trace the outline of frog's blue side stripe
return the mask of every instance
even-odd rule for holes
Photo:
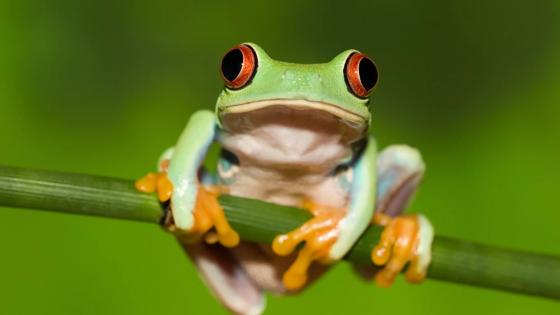
[[[342,223],[339,236],[332,248],[329,254],[331,259],[341,259],[348,251],[367,227],[373,214],[375,203],[376,179],[376,159],[377,149],[375,141],[373,137],[369,137],[367,145],[365,149],[357,159],[353,167],[353,176],[350,194],[350,202],[348,212]]]
[[[336,175],[338,177],[337,179],[340,186],[345,192],[350,192],[352,187],[352,183],[349,179],[349,178],[348,174],[353,171],[349,169]]]
[[[180,229],[190,229],[194,223],[192,213],[196,200],[198,180],[198,171],[207,153],[210,146],[215,139],[216,133],[216,119],[213,112],[208,110],[202,110],[193,114],[180,137],[175,149],[170,165],[168,175],[174,186],[171,203],[175,225]]]

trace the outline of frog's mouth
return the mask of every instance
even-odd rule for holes
[[[262,131],[264,126],[282,126],[287,130],[307,130],[319,134],[338,134],[348,141],[353,141],[362,137],[367,130],[368,122],[366,118],[337,106],[328,103],[305,100],[291,99],[273,99],[269,100],[250,102],[226,107],[219,110],[220,121],[224,129],[234,133],[249,132],[256,130]]]
[[[272,100],[267,100],[251,102],[229,106],[220,110],[220,116],[222,117],[229,114],[240,114],[260,110],[271,107],[287,107],[298,110],[312,110],[325,112],[331,114],[352,127],[359,129],[367,127],[367,119],[357,114],[344,109],[336,105],[328,103],[316,101],[312,101],[301,99],[270,99]]]

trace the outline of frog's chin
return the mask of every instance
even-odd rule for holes
[[[353,129],[367,129],[368,121],[367,119],[359,115],[334,104],[317,101],[311,101],[303,99],[270,99],[268,100],[264,100],[244,103],[236,105],[227,106],[226,108],[220,109],[219,115],[222,117],[232,114],[239,114],[262,110],[272,107],[285,107],[296,110],[310,110],[328,113],[336,117]]]

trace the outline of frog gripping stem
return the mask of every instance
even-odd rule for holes
[[[194,214],[195,220],[195,224],[190,232],[190,233],[201,234],[207,233],[212,227],[215,230],[209,233],[205,239],[205,240],[210,243],[218,242],[226,247],[234,247],[238,245],[240,240],[239,236],[235,230],[230,225],[227,220],[223,209],[218,201],[221,191],[220,187],[216,186],[208,186],[200,185],[198,192]]]
[[[225,216],[223,208],[219,204],[218,199],[223,189],[217,186],[209,186],[199,185],[197,193],[195,209],[193,213],[194,219],[194,225],[189,231],[180,231],[172,224],[172,218],[168,219],[165,224],[167,229],[171,232],[180,235],[186,236],[186,239],[198,239],[202,236],[209,243],[214,243],[218,242],[226,247],[235,247],[240,241],[239,235],[230,227]],[[157,193],[159,202],[168,202],[171,198],[173,187],[165,172],[159,172],[157,173],[150,173],[135,182],[136,189],[142,192],[149,193]]]
[[[172,192],[173,188],[172,184],[169,180],[164,172],[160,172],[156,173],[152,172],[135,182],[135,186],[137,190],[146,193],[152,193],[157,192],[158,200],[163,203],[168,201],[171,197]]]
[[[387,287],[391,286],[397,276],[404,268],[407,263],[410,263],[405,273],[405,277],[409,282],[416,283],[422,282],[426,276],[427,269],[431,259],[431,245],[433,238],[433,228],[427,219],[420,215],[404,215],[393,218],[380,213],[376,213],[372,222],[385,227],[378,244],[373,250],[371,254],[371,259],[374,264],[383,267],[375,276],[376,283],[381,287]]]
[[[283,284],[289,290],[297,290],[303,287],[307,281],[307,272],[313,262],[316,261],[326,263],[330,262],[329,256],[329,251],[337,239],[338,233],[338,225],[343,218],[345,213],[344,209],[334,209],[330,207],[325,207],[306,202],[305,207],[309,209],[315,216],[298,228],[288,233],[277,236],[272,243],[272,248],[275,253],[281,256],[286,256],[292,253],[300,243],[305,242],[291,266],[283,275]]]

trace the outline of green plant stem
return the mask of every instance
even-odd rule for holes
[[[154,196],[137,192],[130,180],[87,175],[35,170],[0,166],[0,206],[54,211],[78,214],[109,217],[156,223],[161,221],[163,214],[162,208]],[[433,257],[428,274],[428,278],[538,296],[560,300],[560,257],[501,248],[454,239],[437,235],[434,241],[432,253]],[[274,236],[295,228],[307,220],[309,216],[306,211],[259,201],[224,195],[220,200],[229,221],[244,240],[265,243],[270,243]],[[379,240],[381,228],[373,225],[364,234],[345,259],[356,264],[370,264],[370,252]]]

